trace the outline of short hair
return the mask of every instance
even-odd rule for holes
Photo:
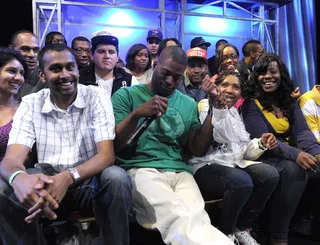
[[[26,34],[24,33],[30,34],[36,38],[38,39],[38,38],[35,34],[28,30],[21,30],[14,32],[11,37],[11,41],[10,41],[12,46],[15,46],[16,44],[17,39],[20,34]]]
[[[45,45],[51,44],[54,38],[54,36],[59,35],[61,35],[63,38],[66,46],[67,44],[67,42],[64,36],[61,32],[53,31],[51,32],[49,32],[45,37]]]
[[[73,56],[76,62],[77,60],[76,55],[73,49],[72,49],[66,45],[58,43],[51,43],[49,44],[44,46],[40,51],[38,55],[39,67],[41,71],[44,71],[44,63],[43,59],[45,54],[50,51],[62,52],[63,51],[68,50]]]
[[[181,47],[175,46],[168,46],[167,48],[166,46],[160,54],[158,61],[159,64],[163,64],[167,59],[170,59],[175,62],[182,65],[187,66],[187,57],[185,52]]]
[[[228,41],[224,39],[220,39],[216,42],[215,47],[217,49],[219,47],[221,42],[229,43],[228,42]]]
[[[250,40],[245,43],[242,48],[242,52],[244,56],[244,57],[248,57],[249,56],[251,52],[256,52],[258,51],[258,47],[256,46],[261,45],[261,44],[259,40],[253,40],[255,39],[251,40]]]
[[[24,78],[26,79],[28,72],[28,66],[20,52],[12,48],[0,47],[0,69],[2,68],[14,59],[18,60],[21,64],[22,65],[25,72],[24,73]]]
[[[221,65],[222,61],[221,61],[223,54],[224,49],[228,47],[229,47],[233,48],[236,52],[236,53],[239,58],[239,52],[236,46],[233,45],[228,43],[226,43],[221,45],[217,48],[216,53],[216,63],[218,68],[218,72],[219,72],[223,71],[221,69]]]
[[[128,51],[125,59],[126,63],[126,67],[130,70],[131,70],[134,68],[135,64],[135,58],[139,53],[142,49],[146,49],[148,53],[148,59],[149,57],[148,63],[145,69],[145,71],[151,68],[152,58],[151,54],[147,47],[143,44],[139,43],[140,44],[134,44],[134,45],[130,47]]]
[[[173,38],[169,38],[163,39],[159,44],[158,51],[158,55],[159,57],[161,53],[164,48],[165,48],[168,41],[172,41],[176,42],[177,46],[181,48],[182,48],[182,46],[178,39],[171,37]]]
[[[91,43],[88,38],[87,38],[83,36],[78,36],[76,37],[72,40],[71,47],[73,50],[75,42],[78,41],[84,41],[89,43],[90,45]]]
[[[239,79],[241,91],[243,90],[244,85],[243,78],[238,71],[231,71],[227,70],[225,71],[221,71],[223,72],[219,73],[215,81],[215,83],[218,87],[229,75],[234,76],[238,78]]]

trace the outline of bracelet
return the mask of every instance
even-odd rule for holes
[[[264,151],[268,150],[268,148],[264,146],[260,138],[258,141],[259,150],[260,149]]]
[[[8,183],[9,181],[10,186],[12,186],[12,183],[15,177],[20,174],[23,173],[25,173],[25,171],[21,170],[19,170],[15,172],[10,176]]]

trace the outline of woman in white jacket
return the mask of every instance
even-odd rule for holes
[[[239,241],[242,245],[259,244],[250,234],[250,229],[253,221],[258,218],[265,206],[268,199],[271,195],[278,184],[279,176],[275,168],[269,165],[259,162],[253,161],[260,157],[267,150],[276,147],[276,140],[274,135],[270,133],[263,134],[260,139],[254,139],[250,140],[250,136],[246,130],[242,119],[234,105],[241,95],[241,79],[239,73],[227,71],[219,74],[214,85],[207,76],[203,82],[202,87],[211,97],[199,102],[200,120],[203,123],[207,116],[212,117],[212,143],[204,157],[194,157],[188,162],[192,166],[195,174],[195,178],[205,200],[209,200],[223,197],[222,210],[218,228],[228,236],[233,241]]]

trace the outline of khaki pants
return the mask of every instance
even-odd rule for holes
[[[220,231],[211,225],[209,217],[204,208],[204,202],[198,187],[192,175],[186,172],[178,173],[162,171],[156,169],[146,168],[129,169],[127,174],[132,178],[133,188],[133,208],[136,214],[137,223],[148,229],[157,229],[161,234],[163,240],[166,244],[179,245],[232,245],[233,243]]]

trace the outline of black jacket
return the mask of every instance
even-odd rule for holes
[[[114,77],[112,91],[111,95],[112,95],[119,89],[123,87],[127,87],[131,86],[132,76],[132,75],[128,73],[121,68],[114,67],[113,74],[114,72]],[[95,70],[95,66],[93,62],[86,68],[81,70],[80,69],[80,74],[79,83],[87,86],[88,85],[92,85],[99,86],[96,82]]]

